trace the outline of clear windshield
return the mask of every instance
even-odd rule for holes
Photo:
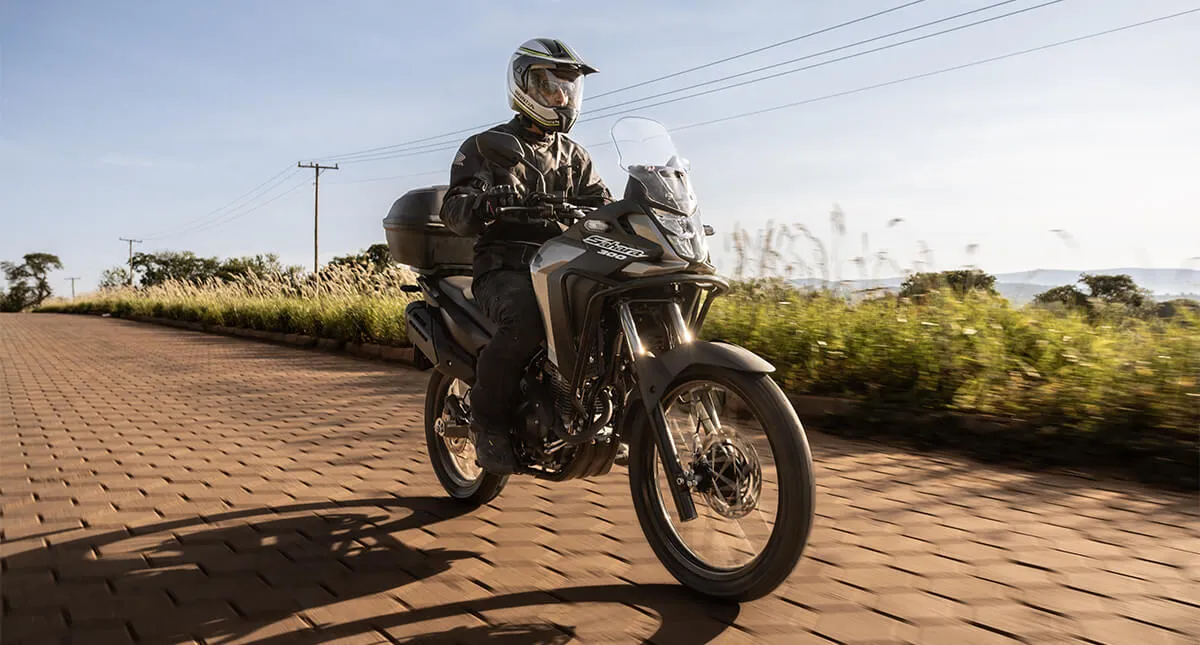
[[[666,127],[658,121],[643,117],[623,117],[612,126],[611,133],[617,152],[619,165],[624,170],[644,188],[646,198],[655,204],[684,215],[691,215],[696,209],[696,198],[689,180],[687,164],[679,155]]]

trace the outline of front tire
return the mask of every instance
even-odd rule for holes
[[[451,440],[438,435],[435,429],[436,422],[443,414],[446,399],[452,386],[461,385],[460,381],[435,369],[431,373],[425,400],[425,434],[428,453],[435,475],[445,490],[453,499],[476,507],[484,505],[499,495],[507,483],[509,477],[489,473],[475,466],[474,473],[470,467],[475,462],[474,445],[468,440]]]
[[[815,510],[815,486],[811,453],[803,427],[786,396],[768,375],[741,372],[716,366],[700,365],[687,368],[665,389],[661,410],[691,383],[708,382],[742,398],[749,414],[762,426],[775,463],[758,475],[760,485],[767,470],[779,481],[775,520],[762,550],[746,562],[730,566],[708,563],[681,535],[694,523],[731,517],[717,512],[718,502],[710,502],[694,490],[692,494],[701,517],[691,522],[679,524],[673,501],[665,486],[658,486],[655,472],[663,472],[652,430],[642,408],[630,440],[630,485],[638,520],[650,546],[667,570],[682,584],[700,593],[723,600],[750,601],[771,593],[792,573],[807,544]],[[747,532],[696,528],[697,535],[709,535],[710,542],[748,540]],[[692,452],[678,450],[685,470],[691,465]],[[747,448],[745,452],[758,460],[756,448]],[[764,498],[755,497],[756,513]],[[725,546],[731,554],[738,549]]]

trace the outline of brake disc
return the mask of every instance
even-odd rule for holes
[[[704,442],[702,454],[708,466],[707,481],[700,491],[708,505],[718,514],[728,519],[740,519],[755,509],[761,495],[762,477],[760,460],[753,445],[739,437],[721,434],[709,436]]]

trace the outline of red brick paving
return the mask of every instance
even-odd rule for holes
[[[818,517],[808,551],[794,575],[774,596],[738,607],[702,601],[681,591],[655,560],[639,533],[622,468],[603,479],[559,485],[516,479],[491,506],[466,514],[444,500],[426,461],[420,413],[426,375],[391,364],[96,317],[0,315],[0,410],[3,643],[282,643],[623,642],[688,643],[1196,643],[1200,636],[1200,513],[1196,496],[1169,494],[1122,483],[1026,473],[837,439],[810,430],[818,472]]]

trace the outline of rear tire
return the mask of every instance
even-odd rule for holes
[[[741,397],[763,427],[772,450],[778,477],[779,496],[776,520],[765,546],[751,561],[739,567],[726,569],[713,567],[693,554],[674,529],[664,507],[674,514],[674,503],[670,496],[661,494],[654,475],[658,452],[644,408],[638,410],[638,425],[630,435],[630,485],[637,517],[648,542],[663,565],[679,582],[700,593],[724,600],[749,601],[766,596],[784,582],[794,569],[806,546],[815,511],[815,485],[811,453],[803,427],[789,401],[775,382],[768,375],[747,373],[716,366],[699,365],[688,368],[665,389],[664,394],[673,392],[686,383],[701,380],[718,384]],[[700,495],[692,493],[699,511],[705,503]]]
[[[435,421],[442,416],[446,398],[451,386],[457,379],[434,369],[429,380],[425,401],[425,433],[428,453],[435,475],[451,498],[472,506],[482,506],[498,496],[506,485],[509,477],[481,471],[477,477],[469,478],[462,473],[446,440],[435,432]],[[470,458],[474,459],[473,450]]]

